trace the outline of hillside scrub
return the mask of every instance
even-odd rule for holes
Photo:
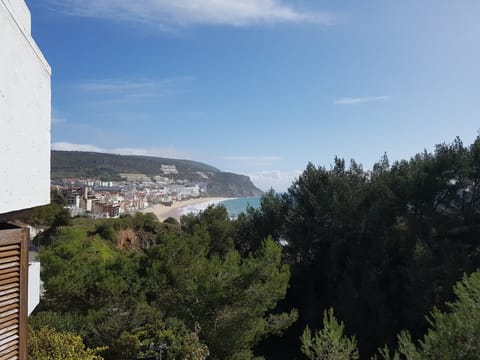
[[[213,359],[253,358],[252,347],[261,339],[272,333],[280,333],[296,319],[296,312],[276,315],[269,313],[285,295],[290,275],[288,266],[281,263],[281,248],[270,239],[266,239],[256,252],[244,257],[231,245],[219,248],[213,233],[223,221],[229,227],[230,219],[216,218],[218,210],[212,207],[196,218],[197,223],[191,231],[185,232],[177,225],[174,231],[168,231],[172,225],[160,223],[150,214],[105,221],[97,224],[93,233],[80,226],[63,227],[52,234],[51,245],[41,250],[42,278],[45,284],[46,294],[31,322],[35,330],[47,325],[53,326],[59,331],[69,331],[81,336],[89,347],[107,347],[102,355],[106,359],[135,359],[150,346],[165,344],[163,352],[171,358],[203,359],[207,354]],[[147,233],[156,240],[145,248],[118,249],[116,237],[124,228],[130,228],[139,234]],[[217,226],[207,227],[212,222]]]

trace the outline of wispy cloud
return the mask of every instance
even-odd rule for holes
[[[51,120],[52,124],[56,125],[59,124],[63,124],[67,122],[66,118],[62,117],[60,117],[52,113]]]
[[[224,156],[220,159],[231,162],[235,162],[240,163],[244,166],[253,167],[269,167],[282,160],[282,157],[276,156]]]
[[[63,124],[67,122],[67,119],[64,113],[61,112],[54,107],[52,107],[51,114],[51,121],[53,125]]]
[[[223,156],[225,157],[221,157],[226,160],[239,161],[278,161],[282,159],[281,157],[277,156]]]
[[[71,85],[70,87],[83,92],[95,94],[95,96],[103,95],[106,96],[121,96],[140,99],[145,98],[149,98],[162,96],[180,91],[179,89],[183,84],[194,80],[194,78],[187,76],[183,76],[157,80],[151,79],[131,79],[127,80],[121,79],[105,79],[87,80]]]
[[[394,98],[394,96],[377,96],[373,97],[366,97],[348,98],[344,98],[336,99],[333,103],[336,105],[352,105],[376,102],[388,100]]]
[[[282,0],[150,0],[47,0],[51,7],[55,10],[74,16],[109,19],[115,21],[152,25],[162,29],[174,27],[194,25],[217,25],[244,26],[260,24],[308,22],[315,22],[327,25],[334,23],[334,16],[328,13],[305,11],[298,9]]]
[[[76,144],[65,142],[56,142],[51,145],[52,150],[69,151],[75,151],[96,152],[105,152],[101,148],[94,145],[88,144]]]
[[[188,152],[179,149],[172,146],[167,147],[149,148],[117,148],[109,149],[90,144],[79,144],[67,142],[56,142],[51,145],[52,150],[69,151],[74,151],[95,152],[116,154],[123,155],[134,155],[151,156],[171,158],[182,159],[187,159],[191,157]]]
[[[78,83],[75,87],[80,90],[88,92],[122,92],[142,90],[154,88],[156,85],[156,83],[152,81],[129,81],[123,80],[105,79],[100,80],[89,80]]]
[[[275,170],[268,170],[266,171],[261,171],[249,174],[249,176],[253,183],[258,187],[263,190],[267,190],[273,187],[277,191],[283,192],[287,190],[295,179],[302,173],[300,170],[287,171]]]

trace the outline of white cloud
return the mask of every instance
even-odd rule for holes
[[[104,149],[101,149],[101,148],[94,145],[88,144],[76,144],[65,142],[55,142],[57,143],[52,143],[52,147],[51,145],[52,150],[69,151],[76,151],[95,152],[104,152]]]
[[[129,81],[121,80],[105,79],[100,80],[90,80],[82,82],[76,85],[76,88],[83,91],[90,92],[120,92],[140,90],[150,89],[154,87],[155,83],[151,81]]]
[[[259,168],[263,168],[275,166],[278,162],[282,160],[282,157],[276,156],[224,156],[220,158],[230,163],[234,162],[241,165],[242,167]]]
[[[123,155],[137,155],[161,157],[181,159],[187,159],[190,157],[188,152],[173,147],[151,148],[115,148],[111,149],[103,148],[90,144],[78,144],[66,142],[56,142],[51,145],[52,150],[69,151],[74,151],[95,152],[116,154]]]
[[[282,160],[282,158],[278,156],[223,156],[225,157],[221,157],[226,160],[237,161],[247,162],[252,161],[256,162],[259,161],[278,161]]]
[[[67,122],[66,116],[55,108],[56,107],[52,107],[51,114],[51,120],[52,124],[63,124]]]
[[[92,92],[128,92],[133,91],[154,89],[163,88],[170,88],[180,83],[194,80],[194,78],[187,76],[180,76],[176,77],[162,79],[100,79],[86,80],[75,85],[73,87],[83,91]]]
[[[192,77],[184,76],[158,80],[148,79],[131,79],[127,80],[119,79],[109,79],[87,80],[68,86],[68,87],[85,93],[94,94],[96,99],[100,96],[122,100],[128,99],[139,100],[164,96],[181,91],[182,84],[194,80]]]
[[[283,192],[287,190],[295,179],[303,172],[299,170],[291,171],[269,170],[264,171],[259,171],[248,175],[252,181],[256,186],[265,191],[273,187],[277,192]]]
[[[369,97],[349,98],[343,98],[335,100],[334,103],[336,105],[351,105],[375,102],[388,100],[393,98],[393,96],[378,96],[374,97]]]
[[[70,15],[83,17],[102,18],[118,21],[151,25],[156,26],[162,29],[181,26],[210,24],[215,25],[245,26],[249,25],[294,22],[316,22],[328,25],[334,22],[333,15],[326,13],[314,13],[297,9],[281,0],[149,0],[47,0],[54,9]]]
[[[51,119],[52,124],[63,124],[67,122],[66,118],[57,116],[58,115],[52,114]]]

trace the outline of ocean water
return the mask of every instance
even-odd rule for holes
[[[210,201],[189,206],[184,207],[180,209],[181,214],[184,215],[191,213],[196,214],[200,212],[205,210],[208,206],[221,204],[226,207],[229,217],[234,218],[238,216],[242,212],[246,212],[247,206],[250,206],[254,208],[260,208],[260,197],[248,197],[246,198],[236,198],[220,200]]]
[[[234,218],[238,216],[241,212],[246,212],[247,206],[253,207],[255,209],[260,207],[260,197],[250,197],[246,198],[238,198],[226,200],[220,203],[225,206],[230,217]]]

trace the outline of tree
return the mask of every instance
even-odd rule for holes
[[[40,253],[46,294],[31,322],[37,326],[51,324],[59,330],[67,330],[82,336],[89,347],[109,346],[103,355],[106,359],[129,359],[146,352],[143,347],[165,342],[169,348],[163,352],[172,358],[199,360],[206,356],[207,348],[213,360],[253,359],[253,346],[270,334],[280,334],[297,319],[297,312],[272,313],[278,301],[284,298],[290,275],[288,266],[282,263],[282,249],[269,238],[253,253],[244,256],[235,250],[231,237],[232,224],[222,208],[212,209],[192,220],[193,226],[184,231],[179,226],[157,223],[151,217],[137,216],[60,228],[52,235],[51,244]],[[154,235],[157,244],[133,251],[119,249],[108,239],[125,226],[137,234]]]
[[[70,224],[70,215],[69,211],[65,207],[65,200],[61,194],[61,193],[52,190],[51,195],[51,200],[50,204],[38,207],[33,208],[26,220],[28,222],[37,228],[46,227],[54,227],[65,226]]]
[[[28,347],[28,358],[31,360],[104,360],[99,354],[106,348],[98,348],[92,349],[86,348],[81,337],[70,333],[61,333],[50,327],[46,326],[36,330],[29,328]]]
[[[209,353],[208,347],[199,340],[198,334],[189,330],[182,322],[169,319],[167,322],[159,321],[139,327],[129,332],[123,331],[118,340],[118,360],[135,360],[140,357],[155,356],[160,352],[168,359],[204,360],[208,357]]]
[[[267,315],[285,295],[288,284],[289,268],[281,263],[281,248],[270,239],[266,240],[258,251],[247,258],[243,258],[232,248],[223,256],[217,255],[209,255],[209,235],[202,231],[191,236],[170,236],[165,238],[162,243],[149,249],[142,265],[147,300],[168,314],[182,320],[191,328],[200,327],[199,337],[209,348],[211,359],[221,360],[234,359],[253,359],[252,347],[261,339],[271,334],[279,334],[296,320],[296,312],[280,315]]]
[[[436,359],[441,360],[471,360],[480,358],[480,270],[468,276],[466,274],[463,279],[455,285],[454,290],[457,300],[446,303],[449,311],[445,312],[435,309],[428,318],[430,327],[422,340],[415,344],[407,331],[401,332],[398,338],[398,350],[393,354],[393,359],[420,360]],[[380,350],[380,355],[385,359],[392,359],[387,348]]]
[[[343,322],[338,322],[334,315],[333,308],[324,311],[323,324],[323,329],[314,332],[313,335],[309,327],[306,327],[301,337],[301,347],[302,353],[306,355],[311,360],[355,360],[359,359],[359,355],[356,342],[355,337],[350,338],[344,335],[344,326]]]
[[[245,213],[241,213],[234,222],[234,239],[235,247],[243,254],[256,251],[261,245],[264,239],[269,237],[278,242],[283,234],[287,205],[284,195],[275,194],[275,190],[271,189],[263,194],[260,200],[260,207],[257,209],[252,207],[248,207]]]
[[[217,255],[223,257],[233,248],[233,242],[234,230],[232,221],[230,221],[227,210],[223,205],[215,206],[211,205],[198,215],[192,215],[182,216],[181,220],[182,228],[186,234],[191,235],[198,233],[202,233],[208,236],[204,238],[208,243],[208,255],[213,256]]]

